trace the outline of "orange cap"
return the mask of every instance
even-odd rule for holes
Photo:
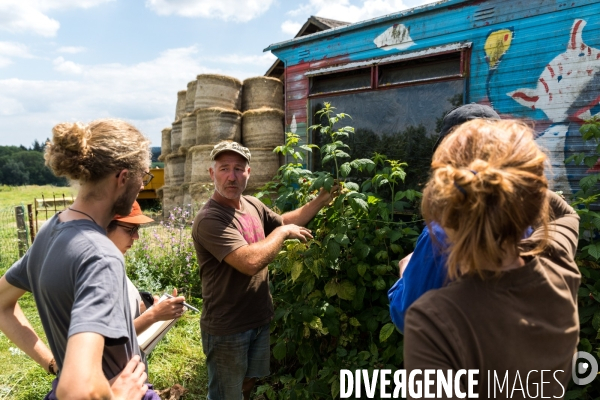
[[[136,200],[133,204],[131,213],[126,216],[115,215],[112,220],[116,220],[134,224],[141,224],[155,221],[153,219],[148,217],[143,214],[139,204]]]

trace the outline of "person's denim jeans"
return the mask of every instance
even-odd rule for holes
[[[242,398],[242,386],[244,378],[255,378],[269,375],[270,361],[269,336],[269,324],[237,334],[221,336],[213,335],[202,331],[202,340],[203,350],[206,356],[206,361],[208,372],[208,400],[236,400]]]

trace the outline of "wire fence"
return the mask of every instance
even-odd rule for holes
[[[29,229],[28,231],[29,222],[27,212],[27,208],[23,206],[19,206],[23,212],[25,220],[25,234],[21,233],[21,240],[19,240],[19,231],[17,227],[17,223],[15,207],[8,207],[0,209],[0,272],[4,272],[8,267],[18,260],[21,252],[28,248],[29,244]]]

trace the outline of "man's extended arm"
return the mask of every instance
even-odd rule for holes
[[[10,340],[47,371],[50,363],[53,358],[51,351],[37,335],[17,303],[18,299],[24,295],[25,291],[9,284],[4,276],[0,278],[0,329]]]
[[[229,253],[223,260],[241,272],[247,275],[252,276],[259,272],[269,264],[277,256],[285,239],[298,239],[305,243],[307,239],[312,239],[313,237],[308,229],[294,224],[287,224],[277,228],[263,240],[255,243],[243,246]]]

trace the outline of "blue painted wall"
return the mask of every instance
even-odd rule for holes
[[[552,158],[554,188],[569,193],[577,190],[577,181],[588,172],[586,168],[563,165],[564,158],[574,151],[583,151],[583,145],[578,131],[582,119],[600,112],[598,104],[600,93],[600,0],[574,0],[570,1],[542,0],[481,0],[475,1],[452,0],[363,22],[273,45],[269,49],[285,62],[289,79],[299,83],[301,74],[314,69],[406,53],[458,42],[472,42],[472,47],[466,97],[467,101],[491,105],[503,117],[523,118],[535,121],[539,144],[548,150]],[[381,36],[395,27],[403,38],[402,42],[390,44],[390,36],[385,47],[381,47]],[[299,99],[309,96],[305,87],[294,96],[296,109]],[[290,124],[291,113],[288,106],[286,121]]]

